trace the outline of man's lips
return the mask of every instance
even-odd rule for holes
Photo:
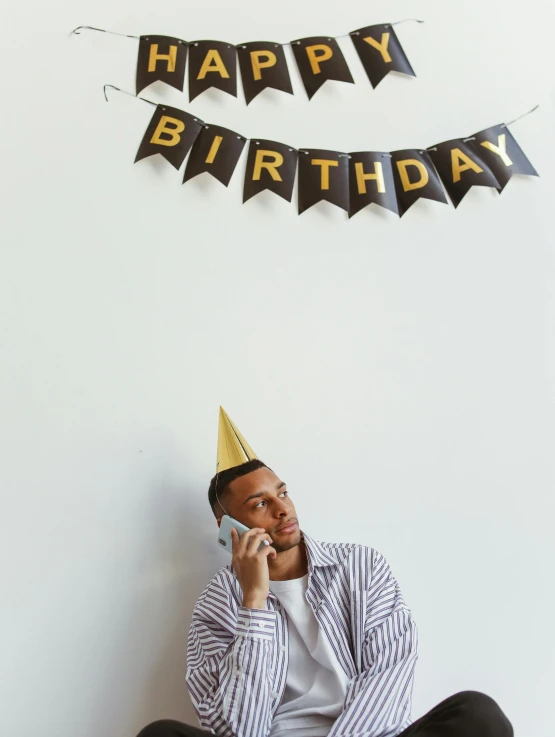
[[[287,533],[293,531],[297,525],[296,521],[292,521],[285,526],[277,529],[276,532],[283,532]]]

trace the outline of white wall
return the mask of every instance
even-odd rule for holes
[[[319,539],[361,542],[376,547],[389,559],[421,627],[421,652],[414,693],[414,718],[457,689],[482,689],[499,700],[521,735],[551,736],[555,670],[552,625],[555,351],[553,228],[555,104],[551,49],[555,20],[550,0],[465,2],[293,2],[146,3],[128,0],[79,4],[56,0],[47,4],[11,5],[2,20],[2,240],[0,270],[2,464],[0,672],[0,732],[25,737],[130,737],[153,718],[172,717],[196,723],[184,681],[187,630],[194,601],[212,574],[228,560],[215,544],[215,525],[205,497],[215,464],[218,407],[221,402],[258,453],[291,485],[302,526]],[[133,91],[137,41],[91,32],[68,38],[69,30],[82,23],[134,34],[151,32],[239,41],[346,32],[362,25],[417,16],[427,21],[397,28],[418,78],[388,78],[373,92],[347,38],[341,42],[358,84],[328,84],[309,104],[295,76],[295,97],[272,92],[249,105],[218,92],[204,94],[189,105],[185,94],[158,86],[143,93],[244,133],[289,143],[348,151],[426,146],[507,120],[540,102],[540,109],[511,128],[542,177],[512,180],[500,198],[491,190],[473,190],[457,210],[441,204],[419,203],[401,221],[370,209],[349,222],[341,211],[322,204],[298,218],[295,207],[268,194],[241,206],[241,173],[237,171],[229,190],[206,178],[181,187],[181,175],[163,161],[132,162],[152,112],[150,106],[113,91],[104,103],[104,82]]]

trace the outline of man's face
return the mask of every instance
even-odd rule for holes
[[[286,484],[268,468],[263,467],[236,479],[229,484],[229,493],[225,506],[232,517],[249,527],[261,527],[270,535],[273,541],[273,547],[279,552],[289,549],[299,544],[301,536],[294,504],[289,497]],[[279,530],[289,523],[295,523],[289,529]]]

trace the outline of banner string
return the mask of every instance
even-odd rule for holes
[[[115,86],[110,84],[105,84],[103,90],[104,88],[104,95],[107,102],[109,101],[106,92],[106,88],[111,88],[133,97],[136,99],[141,100],[155,106],[160,104],[155,102],[145,99],[147,98],[140,97]]]
[[[408,18],[406,19],[402,19],[402,20],[391,23],[392,26],[407,22],[416,22],[420,24],[424,23],[426,21],[413,18]]]
[[[163,103],[157,103],[136,95],[127,91],[110,84],[105,84],[103,89],[106,102],[109,102],[106,92],[106,88],[111,88],[123,93],[136,99],[161,108],[165,110]],[[501,127],[506,127],[517,121],[529,115],[539,108],[539,104],[536,104],[532,109],[509,122],[501,124]],[[287,144],[290,151],[295,151],[309,155],[309,151],[305,149],[297,149]],[[421,154],[431,151],[435,151],[438,149],[434,146],[426,149],[415,148]],[[238,138],[247,141],[253,141],[258,145],[259,141],[255,139],[236,134]],[[208,129],[210,126],[194,116],[194,121],[198,123],[204,128]],[[475,140],[474,136],[460,139],[464,142]],[[393,155],[388,152],[382,152],[382,157],[390,157]],[[345,154],[341,153],[337,156],[342,157],[352,158],[350,154]]]
[[[539,105],[540,104],[536,104],[533,108],[519,116],[515,118],[511,121],[507,123],[502,124],[502,127],[506,127],[527,116],[534,112],[534,111],[538,109]]]
[[[134,38],[139,40],[143,37],[137,35],[120,33],[85,25],[74,28],[74,30],[68,35],[80,35],[82,30],[86,29],[118,36],[129,38]],[[376,25],[382,25],[387,28],[403,23],[408,22],[424,23],[426,21],[413,18],[407,18],[395,22]],[[359,35],[359,31],[355,31],[349,33],[331,37],[327,37],[329,41],[348,37],[355,35]],[[300,45],[301,41],[297,39],[297,41],[281,43],[275,45],[285,46]],[[189,45],[197,44],[198,42],[180,40],[185,44]],[[246,48],[245,44],[234,45],[237,48]],[[148,41],[148,36],[144,38]],[[229,44],[229,48],[233,45]]]
[[[129,38],[133,38],[140,39],[140,36],[133,35],[110,31],[90,26],[79,26],[72,31],[69,35],[80,35],[82,29],[87,29],[96,31]]]
[[[539,108],[539,104],[536,104],[532,109],[514,119],[508,123],[500,124],[500,127],[505,128],[517,121],[529,115]],[[475,140],[475,136],[472,136],[460,139],[465,143],[469,141]],[[437,147],[429,147],[426,151],[437,151]]]
[[[103,89],[106,102],[109,102],[106,92],[106,88],[111,88],[128,95],[135,99],[140,100],[157,107],[161,107],[162,111],[166,109],[163,104],[154,102],[142,97],[140,97],[115,86],[110,84],[105,84]],[[201,125],[204,129],[209,129],[210,126],[199,119],[193,116],[193,120]],[[249,141],[254,141],[258,144],[259,142],[236,133],[238,139]],[[290,151],[299,151],[288,144],[287,145]]]

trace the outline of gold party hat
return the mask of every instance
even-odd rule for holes
[[[217,464],[216,471],[221,472],[225,470],[242,464],[257,458],[257,456],[224,410],[220,405],[217,456]]]

